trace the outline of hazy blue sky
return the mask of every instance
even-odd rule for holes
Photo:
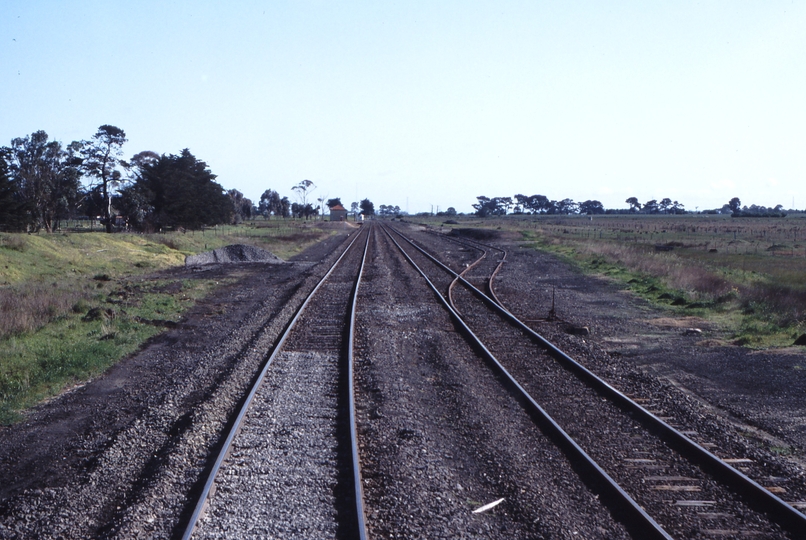
[[[608,207],[626,207],[626,197],[677,199],[689,209],[718,207],[737,195],[746,203],[806,207],[806,6],[804,1],[637,1],[489,2],[451,1],[357,2],[0,0],[0,144],[41,129],[62,142],[90,138],[100,124],[114,124],[127,132],[126,158],[142,150],[177,154],[185,147],[209,164],[222,186],[242,191],[256,202],[267,187],[292,197],[291,187],[306,178],[318,184],[317,196],[341,197],[346,204],[365,197],[415,212],[438,206],[468,212],[477,195],[543,194],[553,199],[599,199]]]

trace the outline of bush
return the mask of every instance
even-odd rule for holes
[[[27,244],[27,240],[24,235],[18,234],[0,234],[0,247],[21,252],[24,251]]]

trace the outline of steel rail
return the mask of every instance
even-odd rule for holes
[[[241,406],[235,419],[229,430],[197,501],[194,510],[182,536],[182,540],[190,540],[197,524],[205,509],[217,475],[230,450],[232,442],[239,431],[242,422],[269,369],[280,352],[288,337],[313,297],[333,272],[359,238],[363,228],[357,234],[302,303],[274,346],[271,353]],[[355,504],[357,508],[363,508],[363,502]],[[358,521],[363,524],[363,515]],[[369,239],[369,233],[367,233],[367,244]],[[358,274],[363,270],[363,260],[362,267]]]
[[[490,306],[512,324],[523,331],[539,344],[562,365],[601,394],[632,414],[644,425],[691,460],[699,464],[730,487],[747,501],[749,505],[773,517],[777,523],[799,538],[806,538],[806,516],[786,502],[720,458],[656,416],[576,361],[490,298],[464,278],[459,277],[460,281],[484,302]],[[397,230],[392,229],[397,234],[439,266],[452,275],[458,275],[451,269]]]
[[[489,278],[487,285],[491,297],[499,306],[508,311],[505,305],[499,299],[495,292],[493,284],[494,280],[506,261],[508,253],[506,250],[480,242],[473,240],[464,239],[460,240],[444,234],[431,231],[427,231],[434,235],[437,235],[449,241],[475,249],[482,249],[487,255],[487,249],[494,250],[501,252],[503,256]],[[453,289],[455,283],[459,281],[457,277],[452,283],[450,287],[449,292]],[[461,273],[463,277],[469,268]],[[453,301],[451,300],[452,306]]]
[[[503,257],[491,275],[488,281],[488,289],[493,300],[504,310],[509,311],[503,303],[498,297],[494,289],[493,283],[499,272],[503,267],[508,253],[505,250]]]
[[[482,250],[482,256],[472,263],[466,267],[459,275],[459,276],[463,276],[473,268],[479,264],[486,258],[488,254],[488,250]],[[459,311],[454,302],[452,293],[455,286],[459,281],[459,277],[457,276],[451,283],[448,288],[448,298],[451,305],[455,311],[459,312]]]
[[[438,289],[398,242],[393,238],[384,225],[383,230],[408,261],[420,274],[437,296],[442,304],[497,373],[504,378],[505,383],[514,393],[516,398],[540,427],[563,449],[572,461],[597,480],[594,487],[602,495],[608,495],[613,498],[602,497],[603,504],[610,507],[616,515],[620,515],[624,525],[642,538],[651,539],[673,540],[671,536],[627,493],[597,464],[527,392],[489,350],[445,299]],[[394,231],[404,239],[401,233]]]
[[[354,370],[355,323],[356,319],[358,293],[365,264],[370,240],[370,233],[368,226],[367,239],[364,248],[360,270],[355,285],[350,314],[350,325],[348,341],[348,380],[350,425],[353,468],[353,478],[355,494],[357,525],[360,540],[366,540],[367,536],[365,512],[363,502],[363,486],[360,465],[355,405]]]

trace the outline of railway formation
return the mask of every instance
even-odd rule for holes
[[[494,292],[494,279],[507,253],[470,240],[457,241],[420,234],[416,242],[394,227],[369,224],[357,235],[298,312],[276,345],[235,421],[185,531],[185,538],[256,537],[424,538],[499,537],[706,538],[806,538],[806,516],[766,487],[764,473],[742,456],[721,456],[693,431],[671,425],[661,412],[629,398],[574,361],[509,312]]]

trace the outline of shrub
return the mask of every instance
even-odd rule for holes
[[[0,234],[0,247],[21,252],[24,251],[27,244],[27,240],[24,235],[18,234]]]

